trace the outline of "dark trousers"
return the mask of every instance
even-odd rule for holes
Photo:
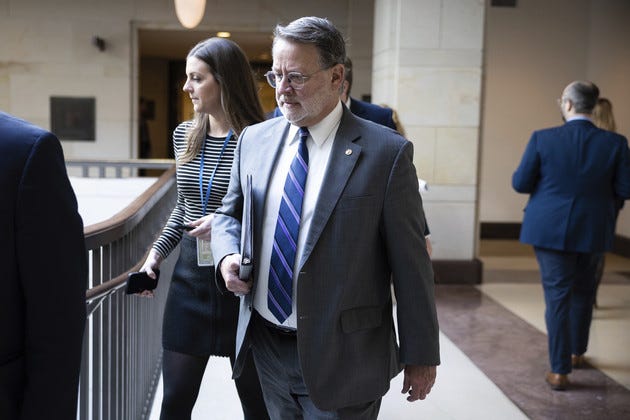
[[[164,394],[161,409],[160,420],[185,420],[191,418],[191,413],[196,402],[204,372],[208,362],[209,356],[196,356],[164,350],[163,368],[164,388]],[[244,420],[269,420],[253,360],[250,353],[246,359],[241,376],[234,380],[243,411]],[[233,366],[235,357],[231,356],[230,361]]]
[[[334,420],[347,419],[376,420],[380,407],[381,399],[356,406],[345,407],[335,411],[325,411],[317,408],[308,395],[308,391],[304,382],[297,351],[297,338],[295,333],[288,333],[275,328],[265,323],[260,315],[254,310],[251,322],[250,329],[253,356],[258,372],[266,406],[272,420],[296,419],[317,420]]]
[[[539,264],[546,305],[545,317],[548,335],[549,356],[552,373],[567,374],[571,372],[571,354],[580,355],[586,352],[588,341],[594,300],[597,283],[596,278],[597,265],[601,259],[602,253],[588,253],[566,252],[534,247],[535,253]]]

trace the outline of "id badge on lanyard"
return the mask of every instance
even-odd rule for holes
[[[207,240],[204,240],[200,238],[197,238],[197,260],[198,266],[212,266],[214,262],[212,253],[211,248],[211,242]]]
[[[202,150],[199,174],[199,187],[203,210],[203,216],[205,216],[212,188],[214,177],[227,146],[233,134],[232,130],[229,130],[218,158],[215,166],[213,170],[206,190],[204,195],[203,182],[203,174],[205,155],[205,144]],[[211,247],[211,242],[197,237],[197,260],[198,266],[212,266],[214,263]]]

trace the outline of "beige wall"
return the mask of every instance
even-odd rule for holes
[[[480,122],[484,15],[485,9],[483,0],[375,0],[374,44],[372,84],[374,102],[387,104],[396,109],[408,138],[414,145],[414,162],[418,176],[428,181],[430,190],[422,193],[425,211],[430,228],[434,259],[472,260],[476,255],[477,221],[476,213],[477,203],[479,132]]]
[[[105,2],[5,0],[0,9],[0,108],[49,129],[49,96],[96,97],[96,142],[63,142],[66,155],[90,158],[106,156],[111,157],[129,157],[130,119],[130,66],[129,19],[120,19],[121,15],[131,16],[133,12],[127,1],[115,0],[110,3]],[[91,44],[92,35],[99,35],[110,43],[107,51],[102,53]]]
[[[479,213],[481,222],[520,222],[527,196],[515,193],[511,187],[511,177],[519,162],[532,130],[562,124],[556,101],[565,85],[576,79],[588,79],[598,84],[602,94],[612,100],[619,131],[628,137],[630,133],[630,44],[630,2],[626,0],[528,0],[518,2],[518,8],[488,8],[486,19],[484,87],[484,100],[482,108],[482,146],[480,164]],[[618,233],[630,237],[630,217],[625,210],[620,217]]]
[[[613,103],[615,119],[617,124],[617,131],[630,139],[630,0],[592,0],[590,12],[591,17],[590,26],[587,71],[588,77],[597,83],[601,90],[602,96],[608,97]],[[620,214],[617,226],[617,233],[630,238],[630,207],[627,201],[626,205]]]
[[[450,108],[442,102],[450,98],[441,91],[388,91],[385,84],[371,88],[372,78],[388,77],[379,66],[372,73],[372,47],[387,38],[372,38],[371,28],[375,19],[390,20],[394,8],[379,10],[375,18],[373,0],[321,0],[310,3],[286,1],[215,0],[209,3],[201,28],[223,27],[241,30],[270,31],[276,23],[311,14],[329,17],[346,34],[355,66],[354,96],[372,93],[375,101],[388,103],[397,108],[410,137],[417,143],[416,162],[421,175],[433,183],[478,188],[478,216],[471,222],[520,221],[526,196],[514,193],[510,185],[510,179],[532,130],[561,123],[555,101],[564,86],[573,79],[588,78],[598,83],[604,95],[612,99],[620,133],[630,137],[630,24],[630,0],[521,0],[516,9],[486,7],[481,114],[481,137],[477,148],[470,149],[476,110],[464,107],[458,108],[465,116],[442,111]],[[0,0],[0,108],[49,129],[49,96],[92,96],[96,98],[96,142],[62,142],[68,158],[125,158],[135,156],[137,134],[138,62],[135,32],[137,28],[179,29],[171,0]],[[453,69],[476,64],[478,54],[473,47],[467,59],[468,42],[475,46],[477,24],[467,25],[466,21],[479,22],[482,1],[424,0],[420,2],[399,0],[401,4],[420,8],[400,17],[402,23],[415,30],[399,34],[402,56],[392,58],[401,64],[401,76],[407,77],[406,68],[413,68],[420,56],[406,53],[405,45],[422,50],[423,65]],[[618,232],[630,237],[630,215],[626,209],[620,216]],[[438,129],[426,126],[426,119],[459,122],[444,129],[440,138]],[[479,169],[471,172],[470,159],[458,163],[459,157],[479,153]],[[90,43],[95,34],[106,40],[108,49],[101,53]],[[455,62],[449,60],[448,49],[460,51]],[[421,19],[422,16],[452,16],[449,20]],[[467,70],[458,84],[476,77]],[[443,151],[460,150],[455,154],[439,152],[438,144],[444,145]],[[387,63],[388,57],[376,57],[376,63]],[[428,78],[434,73],[428,68],[423,71]],[[456,31],[448,26],[449,22],[456,24]],[[407,102],[421,105],[407,108]],[[441,170],[451,165],[454,171]],[[433,48],[439,44],[442,52]]]
[[[138,28],[169,29],[181,28],[176,19],[172,0],[0,0],[0,109],[29,120],[45,128],[50,128],[49,96],[96,97],[96,141],[61,141],[67,158],[124,158],[135,157],[137,153],[137,104],[139,93],[136,32]],[[271,31],[277,23],[285,23],[304,15],[328,16],[351,40],[350,52],[357,54],[359,64],[355,88],[357,93],[369,93],[372,39],[364,34],[372,27],[373,0],[320,0],[310,3],[292,1],[208,0],[204,18],[198,29],[224,28],[237,31]],[[102,53],[90,43],[95,34],[107,41],[107,49]]]

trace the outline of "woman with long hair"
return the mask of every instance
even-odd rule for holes
[[[163,320],[163,368],[164,394],[160,419],[182,420],[189,419],[198,394],[205,369],[210,356],[227,356],[234,363],[235,341],[239,304],[239,299],[232,294],[221,294],[215,284],[214,262],[209,248],[213,213],[220,206],[227,189],[238,136],[246,125],[261,122],[264,118],[251,68],[245,55],[236,43],[222,38],[210,38],[199,43],[189,52],[186,62],[186,81],[182,89],[190,96],[195,113],[194,120],[182,122],[174,131],[173,144],[177,167],[177,202],[163,231],[152,247],[141,271],[145,271],[153,278],[162,261],[180,244],[180,254],[173,273]],[[250,356],[242,375],[235,382],[243,410],[245,419],[263,419],[268,418],[254,364]]]
[[[616,131],[616,126],[612,110],[612,104],[609,99],[605,98],[599,98],[593,110],[592,116],[593,118],[593,123],[598,127],[610,131]]]

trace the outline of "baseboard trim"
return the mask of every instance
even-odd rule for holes
[[[613,246],[613,251],[614,253],[627,258],[630,258],[630,238],[618,235],[615,235]]]
[[[438,284],[481,284],[482,280],[482,262],[476,258],[471,260],[434,260],[432,263],[435,276],[435,282]]]
[[[521,223],[513,222],[480,222],[480,235],[481,239],[513,239],[518,240],[520,233]]]
[[[503,239],[518,240],[520,233],[521,223],[509,222],[480,222],[480,235],[481,239]],[[623,257],[630,258],[630,238],[620,235],[615,235],[612,252]]]

